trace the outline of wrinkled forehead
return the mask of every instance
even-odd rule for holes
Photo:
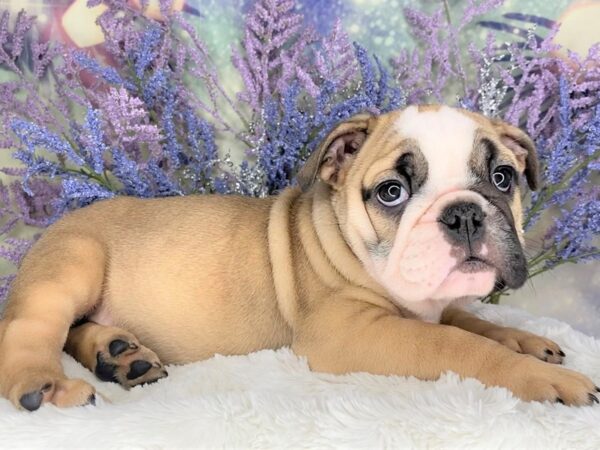
[[[481,124],[465,113],[447,106],[431,107],[425,107],[411,106],[400,113],[395,120],[394,125],[395,131],[404,139],[409,139],[415,142],[428,164],[428,171],[426,187],[430,190],[438,190],[443,186],[447,188],[461,188],[472,182],[471,159],[476,136]]]

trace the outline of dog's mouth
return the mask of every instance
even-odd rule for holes
[[[462,262],[457,265],[455,270],[465,273],[474,273],[492,270],[495,269],[493,265],[487,261],[477,256],[471,255]]]

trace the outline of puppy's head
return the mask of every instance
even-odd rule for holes
[[[485,296],[498,281],[512,288],[520,287],[528,276],[521,244],[522,234],[521,228],[522,214],[520,199],[522,174],[532,189],[537,188],[537,161],[533,143],[521,130],[502,122],[494,121],[477,114],[444,106],[411,106],[406,109],[379,116],[359,115],[341,124],[333,130],[311,157],[299,175],[299,184],[305,191],[317,182],[329,184],[330,198],[344,238],[370,274],[396,299],[401,299],[402,304],[424,301],[445,301],[466,297]]]

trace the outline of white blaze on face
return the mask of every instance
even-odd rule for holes
[[[444,106],[434,110],[419,112],[417,107],[412,106],[406,109],[400,116],[396,124],[397,131],[401,136],[415,140],[428,163],[428,176],[426,184],[422,187],[424,195],[450,189],[464,188],[471,179],[468,163],[471,155],[476,130],[478,126],[476,122],[466,115],[454,109]]]
[[[395,125],[397,131],[403,138],[415,140],[428,164],[427,181],[412,198],[403,214],[391,251],[386,257],[372,257],[371,273],[401,305],[419,314],[426,320],[437,321],[444,307],[455,299],[468,296],[486,295],[492,288],[496,274],[491,270],[478,273],[465,273],[453,271],[459,261],[452,254],[453,247],[446,240],[437,220],[444,207],[455,200],[475,201],[486,211],[487,203],[480,195],[466,189],[474,181],[469,166],[475,135],[478,125],[473,119],[452,108],[443,106],[436,110],[419,111],[414,105],[402,112]]]

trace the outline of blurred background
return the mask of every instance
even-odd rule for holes
[[[440,0],[299,0],[298,4],[304,15],[321,34],[327,34],[338,18],[352,38],[384,59],[397,53],[398,47],[410,46],[411,39],[403,14],[403,7],[440,8]],[[518,292],[502,298],[502,303],[521,307],[535,314],[558,318],[589,334],[600,337],[600,263],[584,265],[565,265],[535,278]],[[105,6],[86,7],[87,0],[0,0],[0,9],[9,10],[13,18],[20,9],[37,16],[41,34],[44,39],[58,40],[74,47],[85,48],[102,58],[102,33],[94,22]],[[241,38],[243,13],[252,5],[252,0],[173,0],[173,7],[187,15],[196,26],[220,70],[220,78],[235,91],[241,81],[237,78],[230,61],[230,49]],[[499,20],[506,12],[518,12],[554,19],[562,24],[555,41],[566,49],[584,55],[592,44],[600,41],[600,0],[571,1],[565,0],[508,0],[488,18]],[[466,30],[470,39],[483,42],[489,30],[475,25]],[[0,153],[0,166],[16,165],[11,158],[9,148]],[[151,0],[148,14],[159,16],[158,0]],[[464,0],[448,0],[447,4],[453,21],[461,18],[452,16],[453,7]],[[14,268],[0,265],[0,273],[6,273]],[[0,71],[0,81],[5,76]],[[24,228],[20,233],[29,234]]]

